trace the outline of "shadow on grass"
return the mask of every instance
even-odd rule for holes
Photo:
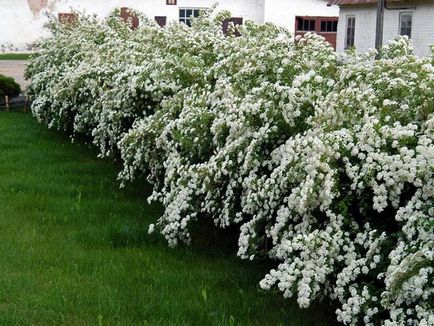
[[[69,138],[62,133],[48,130],[43,126],[36,124],[28,113],[0,113],[0,170],[8,172],[0,175],[0,241],[5,244],[0,250],[0,261],[3,271],[0,275],[0,305],[5,304],[5,310],[0,312],[0,324],[95,324],[101,315],[105,324],[137,325],[146,322],[151,325],[334,325],[333,307],[326,304],[316,304],[309,310],[299,310],[293,300],[284,300],[281,294],[259,290],[258,281],[278,263],[268,260],[249,262],[236,258],[238,228],[218,230],[209,219],[203,218],[192,228],[193,244],[170,249],[164,238],[157,234],[147,235],[148,225],[155,222],[162,213],[161,204],[148,205],[145,200],[152,189],[142,178],[120,190],[117,174],[121,165],[108,159],[98,160],[95,148],[81,143],[71,144]]]

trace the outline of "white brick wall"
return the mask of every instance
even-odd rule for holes
[[[420,56],[431,56],[430,45],[434,44],[434,4],[424,4],[410,9],[396,10],[386,10],[385,14],[383,39],[385,43],[390,40],[399,35],[399,21],[401,12],[413,12],[412,29],[412,39],[416,54]],[[358,52],[364,52],[375,47],[376,8],[373,6],[345,6],[340,9],[337,43],[337,51],[344,51],[345,44],[346,22],[347,17],[351,15],[356,16],[355,46]]]
[[[355,33],[355,46],[358,51],[365,52],[370,48],[374,47],[375,43],[375,29],[371,26],[375,26],[376,12],[370,8],[362,7],[363,8],[353,7],[341,7],[339,17],[338,29],[337,38],[337,51],[343,52],[345,47],[345,42],[347,22],[347,17],[353,16],[356,18]]]

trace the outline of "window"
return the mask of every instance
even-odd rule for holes
[[[401,13],[400,16],[400,27],[399,34],[404,36],[405,35],[411,38],[412,24],[412,13],[407,13],[409,12],[405,13]]]
[[[160,27],[162,27],[166,26],[167,21],[167,17],[165,16],[155,16],[155,20]]]
[[[183,8],[179,10],[179,21],[184,23],[189,26],[191,26],[191,17],[199,17],[200,13],[202,9],[198,8]]]
[[[347,19],[347,23],[346,30],[345,47],[346,49],[354,47],[355,41],[355,26],[356,18],[353,16],[348,16]]]
[[[241,17],[230,17],[232,18],[225,19],[223,22],[223,33],[226,35],[230,34],[229,33],[229,24],[232,23],[235,25],[235,28],[240,25],[243,25],[243,18]],[[237,36],[242,36],[236,28],[234,35]]]
[[[166,0],[166,5],[177,5],[177,0]]]
[[[331,32],[336,33],[337,31],[338,21],[321,21],[321,27],[320,31],[323,32]]]
[[[300,31],[315,31],[315,20],[309,19],[297,18],[297,30]]]

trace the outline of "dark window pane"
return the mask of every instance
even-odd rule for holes
[[[232,21],[233,21],[235,25],[243,25],[243,18],[239,17],[235,18],[233,18]]]
[[[348,17],[347,20],[346,40],[346,48],[350,48],[354,46],[355,36],[355,17]]]
[[[179,14],[180,17],[185,17],[185,9],[180,9]]]
[[[312,31],[315,31],[315,21],[314,20],[310,20],[310,29],[308,30]]]
[[[195,17],[199,17],[200,13],[200,10],[194,10],[194,12],[193,16]]]
[[[327,28],[326,25],[327,22],[325,21],[321,21],[321,31],[324,32],[325,32]]]
[[[297,30],[302,31],[315,31],[315,26],[316,24],[315,20],[308,20],[300,18],[297,18]]]
[[[193,11],[191,9],[187,9],[186,12],[186,17],[188,17],[188,18],[192,16]]]
[[[410,13],[401,13],[400,18],[400,35],[405,35],[409,37],[411,37],[412,23],[412,14]]]
[[[232,23],[235,25],[235,31],[234,36],[241,36],[240,32],[238,31],[236,27],[242,25],[243,25],[243,18],[237,17],[232,17],[228,19],[225,19],[223,22],[223,32],[225,35],[229,35],[229,24]]]
[[[156,15],[155,20],[160,27],[164,27],[165,26],[167,21],[167,17],[165,16],[157,16]]]

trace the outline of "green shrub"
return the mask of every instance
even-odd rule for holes
[[[5,75],[0,75],[0,97],[8,96],[10,97],[14,97],[18,96],[21,92],[21,88],[19,84],[11,77],[3,76]]]
[[[133,31],[114,16],[103,22],[91,17],[81,17],[74,28],[52,22],[52,36],[41,43],[41,50],[27,66],[27,75],[31,78],[32,112],[36,118],[50,127],[70,131],[72,137],[92,137],[102,156],[119,153],[124,163],[119,179],[125,183],[144,173],[155,186],[150,200],[160,200],[165,210],[155,225],[150,225],[149,232],[160,231],[171,246],[191,242],[190,229],[200,220],[212,221],[219,228],[239,229],[238,254],[243,259],[262,259],[265,255],[280,262],[260,282],[261,289],[280,289],[285,297],[297,297],[298,306],[307,307],[327,296],[338,302],[337,320],[348,325],[434,325],[434,66],[431,58],[418,58],[413,53],[410,39],[399,37],[382,50],[382,58],[374,60],[377,52],[337,54],[322,37],[310,33],[295,39],[286,31],[270,24],[258,25],[249,22],[240,28],[240,37],[226,37],[221,30],[222,20],[231,16],[227,13],[214,16],[209,13],[192,21],[192,28],[175,22],[163,29],[149,19]]]

